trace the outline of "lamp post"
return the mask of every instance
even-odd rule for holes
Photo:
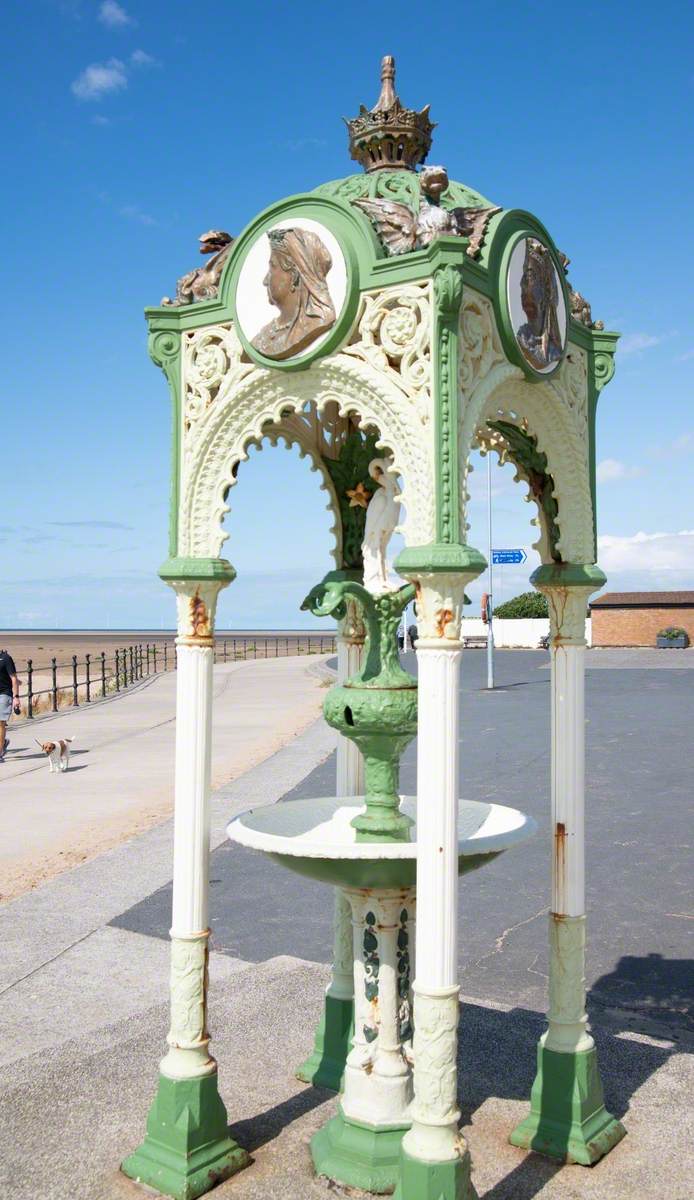
[[[494,665],[493,610],[493,578],[492,563],[493,559],[492,540],[491,476],[491,451],[487,452],[487,488],[488,510],[488,556],[489,588],[487,600],[487,623],[488,627],[487,644],[487,688],[491,690],[494,686]]]

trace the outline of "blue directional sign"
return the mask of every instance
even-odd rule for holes
[[[527,553],[522,549],[519,548],[515,549],[492,549],[492,562],[497,565],[520,564],[524,563],[527,558]]]

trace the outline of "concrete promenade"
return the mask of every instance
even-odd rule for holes
[[[460,970],[464,996],[460,1021],[460,1098],[481,1200],[691,1200],[692,1037],[684,1014],[691,987],[684,816],[690,791],[692,675],[619,660],[588,674],[589,749],[590,1005],[608,1105],[626,1124],[629,1136],[593,1169],[563,1166],[509,1147],[506,1134],[525,1113],[545,1003],[548,776],[547,655],[508,652],[498,655],[498,693],[483,691],[484,655],[471,650],[464,661],[461,731],[464,795],[517,804],[537,816],[542,830],[532,846],[507,854],[461,887]],[[0,908],[0,1037],[0,1188],[14,1200],[142,1200],[143,1192],[117,1172],[118,1161],[140,1141],[167,1029],[168,930],[172,822],[167,820]],[[253,1165],[212,1193],[217,1200],[321,1200],[358,1195],[312,1177],[307,1140],[335,1109],[334,1097],[294,1080],[293,1068],[309,1051],[326,979],[331,917],[330,892],[225,842],[225,825],[236,812],[286,797],[325,794],[333,787],[333,734],[318,720],[273,755],[216,791],[213,799],[211,892],[212,928],[210,1028],[233,1133],[253,1154]],[[412,788],[413,750],[403,763],[403,788]]]
[[[10,747],[0,768],[0,899],[12,898],[34,885],[143,831],[173,812],[173,792],[176,672],[151,676],[125,693],[30,721],[10,723]],[[243,773],[282,746],[318,716],[324,692],[314,669],[317,658],[291,657],[217,665],[214,672],[212,787],[216,787]],[[48,761],[36,743],[76,736],[67,774],[50,774]]]

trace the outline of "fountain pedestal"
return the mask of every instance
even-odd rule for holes
[[[416,804],[414,797],[402,797],[399,808],[409,827],[410,841],[363,841],[354,819],[366,811],[365,797],[331,797],[281,803],[241,815],[227,827],[231,840],[262,852],[280,864],[308,878],[339,886],[348,898],[353,915],[354,1036],[345,1066],[343,1090],[337,1115],[313,1136],[311,1150],[316,1171],[341,1183],[373,1192],[391,1192],[398,1183],[400,1172],[400,1143],[411,1124],[412,1078],[412,995],[417,841]],[[458,872],[462,874],[479,868],[509,847],[528,838],[536,828],[533,820],[513,808],[462,800],[458,807]]]

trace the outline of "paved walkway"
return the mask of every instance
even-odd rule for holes
[[[172,812],[176,673],[172,672],[151,677],[131,691],[91,705],[62,711],[9,729],[10,748],[0,768],[0,898],[7,899],[151,826]],[[292,657],[219,665],[214,671],[212,788],[239,776],[285,744],[317,717],[324,694],[314,667],[318,659]],[[35,742],[76,736],[68,773],[50,775],[48,761]]]

